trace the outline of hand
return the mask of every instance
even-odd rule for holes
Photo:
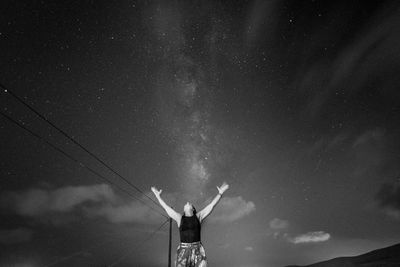
[[[219,192],[219,194],[223,195],[222,194],[229,188],[229,186],[225,181],[219,188],[217,185],[217,188]]]
[[[161,188],[160,191],[159,189],[158,191],[156,187],[151,187],[152,192],[154,193],[156,197],[159,197],[162,192]]]

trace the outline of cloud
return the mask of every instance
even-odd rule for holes
[[[249,214],[255,210],[255,204],[251,201],[246,201],[240,196],[236,197],[225,197],[220,200],[220,202],[215,209],[214,213],[209,218],[210,222],[224,223],[231,222],[235,221]]]
[[[98,185],[82,186],[68,186],[53,190],[48,190],[36,188],[32,188],[25,191],[15,192],[8,191],[3,194],[0,201],[3,207],[14,210],[18,215],[27,216],[37,216],[51,212],[66,212],[71,211],[76,207],[87,202],[91,202],[114,201],[116,197],[110,186],[103,184]]]
[[[248,251],[253,251],[254,249],[252,248],[254,247],[249,246],[245,247],[245,250]]]
[[[103,184],[96,185],[82,186],[67,186],[52,190],[37,188],[31,188],[24,191],[14,192],[5,192],[0,199],[1,206],[21,216],[26,216],[33,217],[43,222],[50,222],[56,225],[68,223],[76,219],[73,211],[79,211],[81,215],[89,217],[103,217],[112,223],[127,223],[131,222],[148,223],[158,223],[164,218],[142,203],[149,200],[142,197],[141,201],[137,200],[133,200],[127,203],[122,201],[122,198],[116,195],[114,191],[109,185]],[[175,197],[170,194],[164,194],[165,199],[171,200]]]
[[[286,229],[289,227],[289,222],[287,220],[283,220],[278,218],[273,218],[269,223],[270,228],[275,230],[279,230]]]
[[[43,222],[50,222],[56,225],[70,222],[77,214],[91,218],[102,217],[112,223],[139,223],[154,224],[162,222],[164,218],[153,210],[148,206],[143,204],[143,202],[150,202],[143,196],[141,200],[133,200],[125,203],[122,198],[116,195],[110,186],[103,184],[98,185],[82,186],[69,186],[63,187],[53,190],[33,188],[17,192],[5,192],[0,199],[0,204],[18,215],[33,217]],[[223,197],[215,210],[213,216],[210,216],[210,221],[223,223],[235,221],[247,215],[256,209],[253,202],[244,200],[241,196],[236,197]],[[169,204],[175,206],[177,198],[177,194],[167,194],[163,193],[163,199]],[[166,213],[152,204],[150,205],[163,214]],[[146,195],[151,195],[148,191]]]
[[[106,218],[109,222],[114,223],[132,223],[134,222],[139,223],[154,224],[159,223],[165,220],[161,215],[156,213],[147,206],[138,201],[131,201],[129,204],[115,205],[107,203],[101,206],[95,207],[85,208],[85,213],[90,217],[98,217],[98,216]]]
[[[17,229],[1,230],[0,231],[0,244],[5,244],[9,245],[10,244],[14,244],[28,242],[32,239],[33,233],[34,232],[30,229],[26,228],[15,228]]]
[[[383,210],[386,215],[396,220],[400,221],[400,210],[398,210],[391,208],[386,208]]]
[[[267,235],[272,236],[273,236],[274,239],[277,239],[281,237],[284,237],[288,234],[284,231],[288,228],[289,228],[289,221],[277,218],[273,218],[269,223],[269,230],[267,231]]]
[[[320,138],[309,146],[308,147],[306,151],[307,156],[309,156],[313,155],[317,153],[319,154],[323,152],[327,152],[336,149],[347,142],[349,138],[349,134],[344,132],[341,132],[335,135],[325,135]]]
[[[355,162],[353,163],[354,167],[353,175],[359,176],[367,174],[377,170],[384,162],[386,157],[386,151],[387,137],[383,129],[377,128],[365,131],[355,138],[352,146],[353,150],[352,151]]]
[[[353,147],[355,147],[372,142],[382,143],[381,142],[384,136],[384,131],[381,129],[378,128],[376,129],[366,131],[360,135],[356,138],[353,144]]]
[[[400,187],[399,185],[384,183],[380,188],[376,194],[375,199],[380,208],[389,216],[395,219],[400,220]]]
[[[295,244],[306,243],[310,243],[321,242],[326,241],[330,239],[330,234],[322,231],[314,231],[294,236],[286,231],[289,227],[289,221],[277,218],[273,218],[269,223],[270,231],[267,235],[272,235],[274,239],[283,240]]]
[[[352,39],[353,41],[335,54],[335,58],[327,57],[321,57],[320,61],[307,68],[302,65],[302,69],[298,73],[298,79],[294,83],[299,86],[301,92],[306,92],[309,97],[304,117],[308,116],[315,117],[327,106],[327,102],[335,98],[338,91],[343,92],[344,96],[349,96],[360,91],[373,81],[380,81],[375,87],[382,92],[385,96],[397,98],[400,96],[397,89],[399,85],[399,80],[394,74],[388,79],[388,74],[393,73],[398,68],[399,50],[399,39],[397,35],[396,29],[399,25],[399,21],[397,17],[396,8],[388,6],[376,11],[376,16],[370,19],[370,23]],[[322,37],[322,32],[315,32],[316,36]]]
[[[223,243],[218,246],[223,249],[227,249],[231,247],[232,244],[230,243]]]
[[[245,24],[244,33],[247,45],[251,46],[255,44],[258,40],[261,37],[265,38],[265,36],[272,35],[276,29],[278,9],[277,5],[280,1],[267,1],[257,0],[253,2],[253,3],[247,13],[247,21]]]
[[[293,237],[287,237],[287,241],[294,244],[309,243],[311,243],[324,242],[329,240],[331,236],[330,234],[323,231],[316,231],[314,232],[310,232]]]

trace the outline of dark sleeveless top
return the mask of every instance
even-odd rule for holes
[[[183,215],[181,219],[181,223],[179,228],[180,234],[180,238],[181,242],[188,243],[196,242],[201,241],[200,238],[201,224],[197,216],[195,214],[192,216],[188,217],[184,215]]]

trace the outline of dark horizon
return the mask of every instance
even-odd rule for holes
[[[310,265],[305,266],[293,265],[285,266],[288,267],[305,267],[309,266],[318,267],[328,266],[332,267],[349,266],[363,266],[367,265],[373,267],[382,267],[386,266],[390,267],[396,264],[400,263],[400,243],[397,244],[377,249],[361,254],[353,256],[339,257],[331,259],[326,260],[321,262],[313,263]]]
[[[124,1],[82,1],[67,3],[44,1],[5,1],[1,3],[0,52],[0,83],[11,91],[1,90],[1,112],[9,117],[0,116],[1,157],[0,164],[0,266],[94,266],[109,265],[121,259],[116,266],[165,266],[168,256],[168,228],[165,224],[158,233],[152,234],[165,220],[165,213],[140,191],[151,197],[150,186],[163,189],[163,198],[180,212],[185,202],[191,200],[199,211],[218,193],[216,187],[226,181],[231,187],[202,227],[202,240],[211,266],[242,267],[305,265],[337,257],[356,255],[400,242],[400,90],[400,38],[398,33],[400,22],[398,1],[260,1]],[[116,175],[42,120],[11,94],[16,95],[115,170]],[[178,241],[177,226],[173,225],[172,256],[174,260]],[[14,123],[10,119],[22,125],[45,140],[40,140]],[[87,167],[82,167],[62,153],[66,153]],[[61,153],[48,145],[46,141],[58,147]],[[151,236],[147,244],[137,245]]]

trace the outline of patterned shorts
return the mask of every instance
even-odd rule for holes
[[[175,265],[177,267],[207,267],[207,259],[205,253],[204,247],[202,246],[201,242],[195,242],[193,243],[180,243],[180,244],[177,249],[177,257]]]

